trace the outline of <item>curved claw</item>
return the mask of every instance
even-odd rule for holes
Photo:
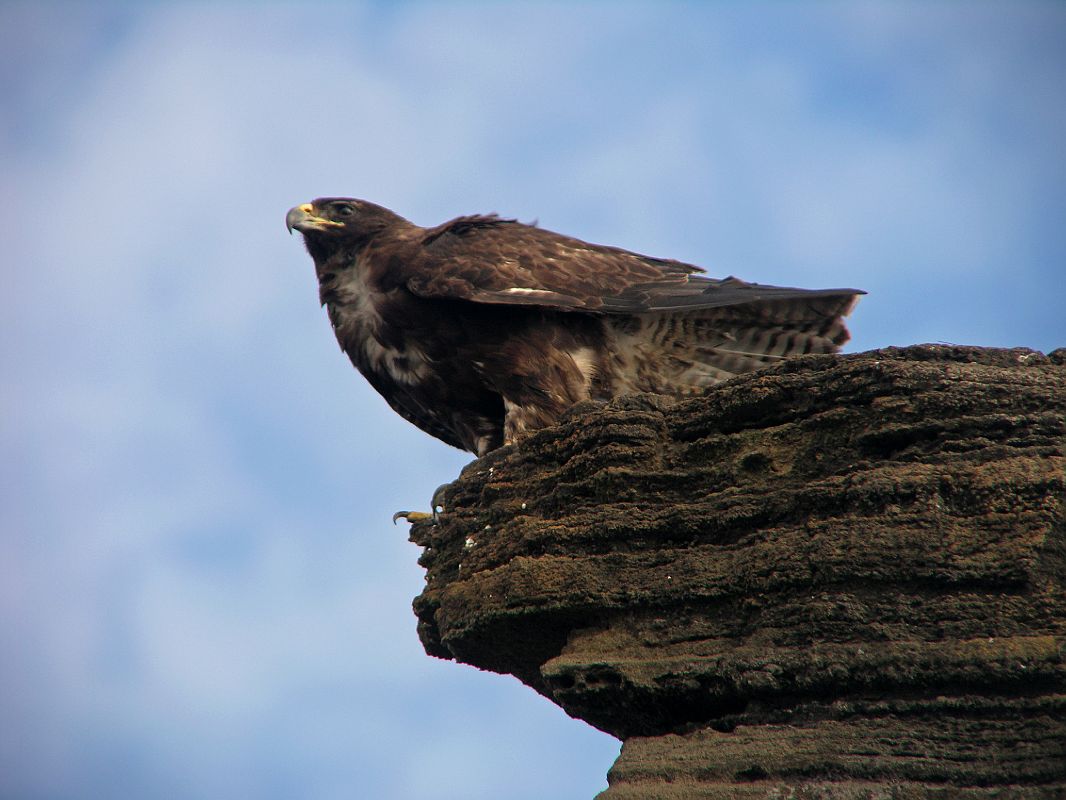
[[[451,483],[446,483],[439,486],[433,493],[431,500],[432,517],[435,523],[439,521],[440,514],[444,513],[443,492],[450,487]]]

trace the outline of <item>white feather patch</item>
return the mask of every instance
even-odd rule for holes
[[[520,287],[515,287],[502,290],[505,293],[529,296],[557,296],[557,293],[549,290],[545,290]]]
[[[589,347],[583,347],[570,352],[569,355],[577,366],[583,377],[586,389],[586,391],[591,384],[596,372],[596,363],[594,351]]]

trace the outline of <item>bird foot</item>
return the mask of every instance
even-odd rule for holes
[[[392,516],[393,525],[401,518],[412,524],[422,522],[431,521],[435,524],[437,520],[437,514],[433,512],[405,511],[397,511]]]
[[[394,526],[398,519],[402,518],[412,524],[417,523],[431,522],[435,525],[439,522],[440,517],[444,510],[442,493],[451,485],[447,483],[438,487],[434,492],[431,499],[432,512],[406,511],[399,511],[393,514],[392,519]]]

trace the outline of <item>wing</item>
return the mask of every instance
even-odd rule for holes
[[[735,278],[713,279],[700,275],[702,269],[677,261],[650,257],[618,248],[592,244],[543,229],[492,216],[462,217],[426,232],[421,244],[420,257],[407,265],[407,287],[422,297],[461,299],[479,303],[541,306],[562,310],[617,314],[723,307],[756,302],[821,297],[850,297],[864,293],[853,289],[808,290],[748,283]]]

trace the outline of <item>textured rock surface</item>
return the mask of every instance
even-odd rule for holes
[[[414,604],[427,653],[515,675],[574,715],[625,740],[603,798],[858,797],[1066,797],[1066,353],[922,346],[790,361],[679,402],[651,396],[626,398],[603,408],[577,408],[563,424],[471,464],[447,491],[440,525],[414,525],[411,538],[423,547],[428,585]]]

